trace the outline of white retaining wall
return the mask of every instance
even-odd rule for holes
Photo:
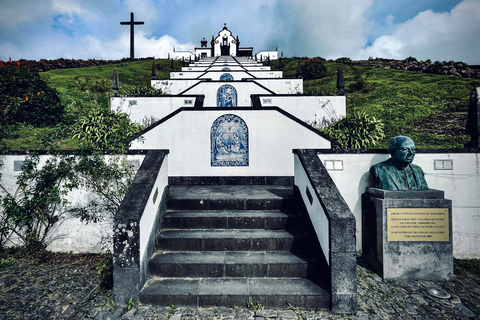
[[[202,82],[186,91],[184,93],[188,95],[192,95],[205,94],[204,107],[213,107],[217,106],[217,92],[220,87],[227,84],[232,85],[236,89],[237,93],[237,106],[246,107],[251,106],[251,94],[271,94],[271,93],[254,82],[239,82],[223,81],[219,82]]]
[[[201,81],[200,80],[192,79],[188,79],[174,80],[168,79],[166,80],[151,80],[151,85],[156,89],[160,89],[166,94],[172,95],[176,95],[182,92],[197,83]]]
[[[268,88],[277,94],[303,94],[303,79],[257,79],[254,81]]]
[[[312,124],[320,122],[324,118],[331,121],[343,118],[346,114],[346,96],[283,96],[269,95],[267,96],[260,96],[260,102],[263,107],[277,106],[297,117],[301,120]]]
[[[140,149],[169,149],[169,176],[294,176],[292,149],[303,148],[330,148],[331,142],[297,122],[275,110],[205,110],[193,111],[183,111],[142,135],[145,141],[137,141],[132,144],[131,150]],[[211,167],[211,142],[210,137],[212,125],[216,119],[225,114],[234,114],[243,119],[248,127],[249,141],[249,166],[237,167]]]
[[[168,115],[172,112],[182,107],[194,107],[196,99],[196,96],[166,96],[164,97],[112,97],[110,101],[111,111],[126,113],[130,118],[134,122],[142,124],[142,122],[146,119],[151,122],[153,116],[157,121]]]
[[[102,238],[110,239],[113,231],[113,224],[112,217],[108,217],[98,223],[83,223],[77,218],[71,216],[67,216],[55,225],[50,234],[48,241],[52,241],[46,249],[57,252],[90,253],[98,253],[111,248],[111,242],[102,241]],[[17,189],[16,180],[20,171],[14,171],[15,162],[24,160],[26,155],[1,155],[0,159],[3,160],[4,166],[1,171],[2,175],[0,182],[10,193],[14,193]],[[95,196],[82,189],[71,191],[68,198],[72,205],[86,204]],[[128,155],[127,159],[133,166],[137,171],[145,156],[143,155]],[[49,156],[45,155],[40,156],[40,164],[44,164]],[[102,244],[107,246],[103,248]]]
[[[429,188],[443,190],[446,198],[452,200],[454,257],[459,258],[480,258],[480,248],[479,244],[480,238],[480,155],[473,153],[416,153],[414,164],[421,166],[424,171]],[[333,154],[320,152],[319,157],[327,168],[334,181],[356,218],[357,230],[357,250],[361,252],[361,239],[362,235],[361,220],[361,196],[370,184],[368,171],[371,166],[389,158],[389,154],[380,154],[376,153],[360,154],[337,153]]]

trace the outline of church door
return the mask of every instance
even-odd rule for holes
[[[221,54],[222,56],[226,56],[230,55],[230,46],[221,46]]]

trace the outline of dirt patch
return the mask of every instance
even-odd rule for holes
[[[445,113],[437,114],[417,120],[414,124],[415,130],[419,133],[439,135],[448,136],[461,136],[466,135],[465,129],[468,116],[468,112],[449,112]]]

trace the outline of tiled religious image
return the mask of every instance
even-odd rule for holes
[[[236,107],[237,105],[237,93],[236,89],[232,86],[227,84],[220,87],[217,92],[217,106],[220,107]]]
[[[211,166],[248,166],[249,155],[248,144],[248,129],[246,123],[238,116],[231,114],[227,114],[221,116],[215,120],[211,128]]]
[[[228,73],[225,73],[220,76],[220,81],[233,81],[233,77],[232,75]]]

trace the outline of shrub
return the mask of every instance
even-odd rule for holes
[[[367,148],[375,147],[380,140],[384,138],[384,124],[379,120],[374,117],[367,114],[363,111],[346,116],[345,118],[344,118],[337,121],[322,131],[324,133],[335,140],[335,144],[337,148]]]
[[[354,72],[355,74],[354,78],[354,82],[349,84],[348,89],[347,91],[351,93],[356,92],[368,93],[369,92],[373,89],[371,84],[367,83],[367,82],[362,74],[360,70],[356,69]]]
[[[30,156],[26,158],[22,166],[22,170],[17,179],[18,188],[14,194],[9,193],[0,183],[0,188],[6,196],[0,201],[0,251],[12,234],[16,235],[29,253],[45,249],[49,243],[49,233],[57,223],[67,215],[79,218],[84,223],[97,222],[108,216],[112,217],[117,210],[133,179],[134,172],[127,164],[124,156],[109,157],[109,160],[105,160],[104,156],[95,155],[66,156],[58,155],[48,159],[42,166],[38,156]],[[89,191],[94,195],[88,203],[79,205],[72,205],[69,200],[69,192],[79,188]],[[108,234],[101,240],[110,240]]]
[[[64,114],[64,109],[57,94],[56,90],[50,87],[39,77],[38,73],[24,68],[17,68],[9,66],[0,68],[0,100],[0,124],[7,125],[22,123],[29,124],[38,127],[42,127],[52,125],[61,122]]]
[[[3,232],[14,232],[26,247],[32,251],[40,250],[45,248],[47,244],[47,236],[52,227],[68,212],[73,210],[66,207],[69,203],[67,196],[68,192],[78,186],[76,175],[72,169],[73,157],[61,157],[49,159],[42,168],[39,168],[39,160],[38,156],[32,156],[26,158],[22,166],[22,171],[17,179],[18,188],[14,194],[7,193],[2,200],[3,218],[8,229]]]
[[[132,88],[127,90],[126,93],[128,96],[143,97],[157,97],[163,96],[167,95],[161,91],[163,90],[159,89],[156,89],[149,84],[147,83],[145,84],[141,84]]]
[[[127,150],[136,134],[142,129],[141,125],[132,123],[127,114],[112,112],[108,107],[104,107],[94,102],[88,113],[82,115],[73,127],[73,135],[72,139],[78,139],[81,149],[105,152],[121,153]]]
[[[324,59],[310,59],[312,60],[308,60],[303,64],[302,69],[303,67],[302,73],[304,81],[305,80],[318,79],[323,78],[327,76],[327,69],[324,62],[325,62]]]

